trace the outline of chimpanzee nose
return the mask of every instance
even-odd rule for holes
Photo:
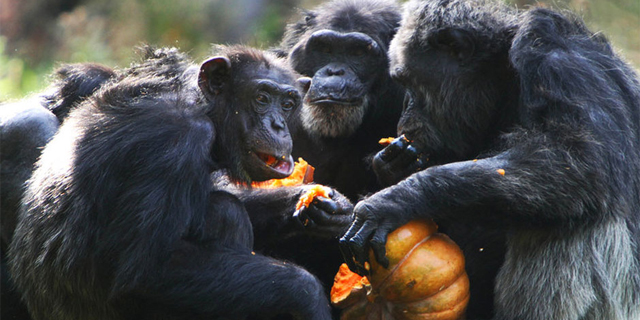
[[[286,123],[284,119],[280,117],[273,117],[271,121],[271,127],[274,132],[278,135],[280,136],[287,135],[288,133],[287,127]]]
[[[341,76],[345,74],[344,68],[336,66],[328,66],[326,70],[326,74],[329,76]]]

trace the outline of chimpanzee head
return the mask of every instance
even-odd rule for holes
[[[209,112],[216,129],[216,136],[213,148],[213,158],[224,167],[229,169],[232,178],[243,182],[260,181],[276,178],[282,178],[291,174],[293,169],[292,150],[292,141],[287,124],[288,117],[301,105],[302,97],[301,91],[308,87],[310,79],[300,77],[285,64],[283,60],[262,51],[241,46],[220,47],[219,55],[207,60],[201,65],[198,80],[199,87],[208,103],[213,106]]]
[[[407,89],[404,110],[398,125],[398,131],[414,141],[413,145],[433,157],[449,157],[442,163],[464,158],[484,147],[479,141],[487,141],[486,136],[499,130],[500,121],[509,112],[507,100],[513,100],[518,94],[518,84],[509,62],[508,56],[512,38],[516,29],[516,15],[509,7],[485,0],[437,0],[429,1],[413,0],[405,4],[402,24],[390,45],[389,53],[391,77]]]
[[[282,46],[289,52],[288,58],[295,71],[313,78],[310,89],[306,95],[301,116],[305,130],[315,136],[322,137],[343,137],[352,134],[361,124],[369,108],[387,88],[388,68],[387,49],[400,20],[399,10],[393,1],[350,1],[339,0],[326,3],[316,10],[306,12],[302,20],[288,27]]]

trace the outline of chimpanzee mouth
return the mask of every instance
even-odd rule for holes
[[[268,169],[275,172],[279,176],[285,177],[290,175],[293,171],[294,165],[293,159],[291,155],[278,157],[268,154],[260,152],[255,151],[254,153],[261,162],[263,162]]]
[[[358,106],[362,105],[363,100],[362,98],[340,99],[336,99],[327,97],[324,97],[315,99],[309,101],[310,104],[321,106],[332,106],[336,105],[345,106]]]

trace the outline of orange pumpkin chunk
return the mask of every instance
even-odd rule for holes
[[[329,194],[330,194],[331,189],[327,187],[320,185],[314,185],[301,196],[296,206],[296,210],[300,210],[303,206],[308,207],[311,203],[316,197],[321,197],[330,198]]]
[[[291,175],[285,178],[281,179],[273,179],[261,182],[252,182],[252,186],[258,188],[276,188],[288,186],[295,186],[313,182],[313,175],[315,168],[307,163],[306,161],[301,158],[300,157],[294,165],[294,169]]]
[[[396,137],[389,137],[387,138],[383,138],[378,141],[379,144],[383,146],[386,146],[390,144],[395,138]]]
[[[352,295],[356,295],[355,291],[364,290],[365,286],[370,286],[368,279],[353,272],[349,269],[346,263],[344,263],[340,266],[339,270],[334,279],[334,283],[331,289],[330,295],[331,301],[334,305],[344,306],[348,306],[350,301],[348,300]]]
[[[387,146],[397,139],[400,139],[407,143],[411,143],[412,141],[413,140],[409,140],[403,133],[401,136],[396,138],[394,137],[383,138],[378,141],[379,144],[383,146]]]

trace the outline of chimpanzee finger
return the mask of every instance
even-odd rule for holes
[[[364,266],[368,259],[369,241],[372,233],[377,227],[377,223],[371,220],[365,221],[360,229],[348,242],[348,245],[352,255],[352,258],[354,261],[359,274],[364,275],[368,274],[368,270]]]
[[[415,165],[416,169],[415,172],[420,171],[426,168],[427,167],[427,163],[429,160],[429,156],[422,153],[418,156],[418,158]]]
[[[388,233],[393,229],[390,226],[382,225],[375,231],[373,236],[370,242],[371,248],[374,254],[376,261],[385,268],[388,268],[389,264],[389,260],[386,256],[386,241]]]
[[[409,144],[408,140],[403,136],[394,140],[386,147],[381,151],[376,154],[375,158],[378,158],[383,161],[386,162],[390,161],[399,155]]]
[[[390,165],[392,165],[394,171],[402,171],[411,166],[419,159],[419,154],[417,150],[413,146],[409,145],[402,153],[398,155]]]
[[[357,273],[358,269],[356,266],[354,257],[350,247],[349,243],[351,239],[360,229],[363,223],[361,219],[356,219],[345,233],[339,240],[339,248],[342,255],[344,261],[348,266],[350,270]]]
[[[301,227],[306,228],[315,227],[315,222],[308,216],[307,207],[303,206],[302,207],[294,212],[293,217],[294,219]]]
[[[319,225],[331,224],[330,223],[332,215],[324,210],[312,204],[307,208],[306,208],[304,213],[306,214],[307,218]]]
[[[330,214],[336,214],[340,208],[337,202],[331,199],[323,197],[317,197],[312,201],[312,205],[319,209],[320,209]]]
[[[407,161],[410,162],[405,166],[407,167],[402,167],[398,166],[398,169],[405,173],[406,176],[413,174],[413,173],[421,171],[427,167],[427,162],[429,159],[425,156],[423,154],[419,154],[415,159]],[[393,165],[396,165],[395,161]]]

